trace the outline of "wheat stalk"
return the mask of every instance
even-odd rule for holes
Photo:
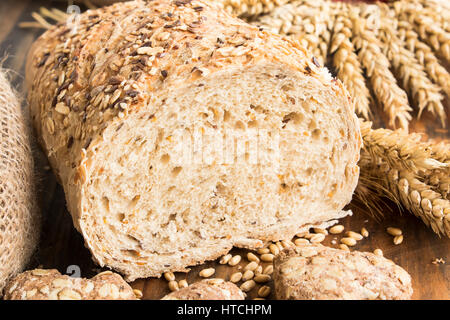
[[[442,66],[430,47],[426,44],[420,41],[417,33],[413,29],[411,25],[408,21],[400,21],[398,24],[398,35],[405,43],[407,48],[415,53],[415,55],[418,60],[424,67],[428,75],[435,83],[439,84],[444,92],[450,97],[450,73]]]
[[[398,20],[401,21],[408,21],[411,23],[421,39],[430,45],[434,51],[449,63],[450,63],[450,33],[446,32],[442,27],[437,24],[433,18],[422,13],[420,9],[413,3],[401,1],[397,2],[394,2],[392,6]]]
[[[366,74],[369,78],[375,95],[379,102],[383,107],[389,118],[389,126],[394,127],[398,125],[402,128],[407,130],[411,115],[409,112],[412,110],[409,104],[406,92],[399,87],[395,78],[390,69],[390,64],[386,56],[381,52],[380,43],[373,31],[366,27],[367,21],[359,16],[359,8],[352,7],[350,11],[350,18],[352,22],[352,26],[353,44],[358,51],[358,56],[362,65],[366,70]]]
[[[370,95],[368,88],[366,87],[365,80],[357,54],[354,51],[353,45],[351,41],[351,22],[344,10],[340,10],[336,15],[333,30],[333,34],[331,38],[330,50],[330,54],[333,54],[333,63],[337,71],[337,76],[345,85],[354,101],[357,113],[368,119],[371,112],[369,107],[370,103],[369,99]]]
[[[410,211],[418,217],[436,233],[450,237],[450,202],[448,198],[448,182],[449,164],[440,162],[433,157],[437,149],[431,149],[429,143],[421,142],[418,134],[407,134],[401,131],[394,131],[386,129],[371,130],[371,122],[362,122],[361,128],[364,145],[359,164],[361,168],[360,184],[356,194],[363,202],[370,204],[375,203],[378,198],[386,197]],[[445,153],[445,147],[439,151]]]
[[[267,30],[299,40],[301,44],[309,49],[316,57],[323,66],[327,57],[329,43],[331,38],[330,29],[331,25],[328,16],[330,12],[330,7],[328,2],[320,2],[308,0],[301,0],[278,7],[268,14],[260,17],[253,23]]]
[[[384,54],[388,57],[398,76],[403,82],[403,87],[406,88],[417,105],[419,109],[418,117],[420,118],[422,112],[425,108],[434,115],[438,115],[444,128],[446,124],[446,115],[444,107],[441,101],[443,96],[440,93],[440,88],[432,82],[426,75],[424,67],[418,62],[413,53],[406,48],[404,41],[399,38],[396,31],[395,25],[393,26],[394,20],[388,7],[380,4],[383,13],[381,18],[379,30],[379,37],[381,41],[381,47]]]

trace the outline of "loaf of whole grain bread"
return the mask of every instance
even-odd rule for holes
[[[80,278],[75,278],[60,274],[57,270],[51,269],[36,269],[20,274],[6,286],[4,300],[136,300],[136,296],[132,288],[123,280],[121,276],[110,271],[103,272],[90,279]]]
[[[385,300],[410,299],[413,292],[410,275],[403,269],[388,259],[366,252],[348,251],[326,247],[319,244],[317,245],[307,245],[282,251],[274,260],[274,281],[276,298],[283,300],[287,299],[298,300],[332,300],[336,299],[357,300]]]
[[[75,226],[81,233],[96,262],[122,272],[129,281],[140,277],[158,276],[167,271],[187,271],[186,267],[214,259],[226,253],[234,246],[256,248],[271,240],[289,239],[297,232],[312,225],[325,227],[348,213],[341,210],[350,200],[359,176],[358,160],[361,143],[359,125],[346,91],[313,56],[296,42],[289,41],[232,17],[209,1],[158,0],[125,2],[83,13],[75,24],[61,24],[43,34],[33,45],[27,63],[26,78],[33,121],[41,143],[65,191],[68,206]]]
[[[171,293],[163,297],[162,300],[244,300],[245,296],[243,292],[232,282],[225,281],[222,279],[207,279],[197,282],[186,287]]]

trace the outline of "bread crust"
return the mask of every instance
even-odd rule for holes
[[[411,284],[411,277],[405,270],[386,258],[378,256],[372,253],[355,251],[351,252],[343,250],[330,248],[319,244],[320,245],[307,245],[282,251],[274,260],[274,274],[275,292],[277,299],[305,300],[407,300],[411,298],[413,291]]]
[[[124,121],[144,110],[149,113],[170,95],[173,89],[211,76],[224,70],[268,64],[280,65],[286,70],[309,77],[332,92],[338,104],[342,105],[342,123],[348,129],[347,136],[349,154],[354,154],[346,172],[347,180],[341,192],[330,195],[331,200],[338,199],[337,209],[329,219],[342,217],[337,213],[349,199],[356,185],[359,172],[357,165],[361,141],[358,123],[347,92],[339,81],[332,79],[327,70],[317,65],[316,59],[297,42],[285,40],[278,36],[261,30],[229,15],[218,8],[212,2],[182,0],[178,1],[158,0],[119,3],[109,7],[87,11],[80,16],[75,29],[66,24],[61,24],[45,33],[34,43],[29,55],[26,70],[26,80],[33,123],[55,173],[64,188],[68,205],[75,227],[83,234],[87,247],[91,250],[94,260],[101,265],[108,265],[125,274],[130,281],[139,277],[157,276],[166,271],[188,271],[185,267],[218,257],[230,250],[234,244],[255,249],[264,243],[259,239],[226,239],[217,243],[215,251],[205,254],[204,258],[184,256],[181,264],[155,270],[149,265],[128,265],[116,257],[105,259],[101,248],[97,248],[98,239],[93,238],[87,233],[86,218],[89,214],[87,186],[92,175],[93,160],[99,147],[107,143],[103,135],[107,128],[120,128]],[[298,230],[280,230],[269,235],[266,240],[293,236]]]
[[[20,274],[9,283],[5,289],[4,300],[136,300],[136,297],[131,287],[124,281],[120,275],[108,271],[98,274],[91,279],[79,278],[73,278],[66,275],[61,275],[56,269],[35,269]]]

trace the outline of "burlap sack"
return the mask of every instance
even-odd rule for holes
[[[38,241],[39,233],[39,212],[36,199],[34,180],[34,165],[31,150],[29,128],[22,113],[19,101],[10,86],[3,70],[0,70],[0,297],[7,281],[13,276],[22,271],[31,255]]]

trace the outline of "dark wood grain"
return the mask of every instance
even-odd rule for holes
[[[381,248],[386,256],[405,268],[412,275],[414,288],[414,299],[450,299],[450,240],[446,238],[441,239],[416,218],[407,212],[401,213],[394,204],[387,202],[383,219],[377,221],[370,217],[367,212],[354,204],[350,205],[355,215],[345,218],[342,222],[348,230],[358,231],[365,226],[370,232],[370,237],[361,241],[352,250],[372,251],[377,248]],[[61,273],[66,273],[68,266],[75,265],[80,268],[82,276],[90,277],[100,270],[90,259],[90,253],[84,246],[82,236],[73,228],[70,214],[67,212],[63,190],[57,183],[52,173],[48,170],[46,161],[40,151],[36,150],[36,158],[39,165],[41,205],[44,217],[41,243],[29,266],[34,267],[57,268]],[[32,41],[43,31],[34,29],[20,29],[16,24],[21,21],[31,21],[31,12],[37,10],[40,6],[64,8],[62,2],[46,1],[2,0],[0,4],[0,57],[8,56],[3,66],[12,70],[12,81],[18,90],[23,92],[22,84],[23,80],[25,58]],[[411,126],[414,131],[422,132],[433,138],[447,140],[450,136],[447,130],[443,130],[431,116],[425,112],[419,121],[414,120]],[[132,286],[143,291],[145,299],[158,299],[169,292],[167,282],[162,279],[143,279],[135,281]],[[198,272],[205,267],[212,266],[216,268],[216,276],[228,279],[231,274],[239,269],[220,265],[216,262],[211,262],[195,267],[187,274],[176,273],[177,280],[187,278],[189,283],[199,280]],[[392,237],[385,232],[386,226],[398,226],[403,230],[405,238],[403,244],[396,246],[392,244]],[[333,247],[337,246],[340,236],[328,236],[324,243]],[[375,127],[383,126],[385,122],[381,114],[376,114]],[[437,258],[443,258],[448,264],[435,265],[431,262]],[[245,250],[233,249],[233,254],[246,254]],[[244,258],[239,267],[243,267],[248,261]],[[248,297],[253,298],[255,291]],[[447,112],[449,104],[446,100]]]

